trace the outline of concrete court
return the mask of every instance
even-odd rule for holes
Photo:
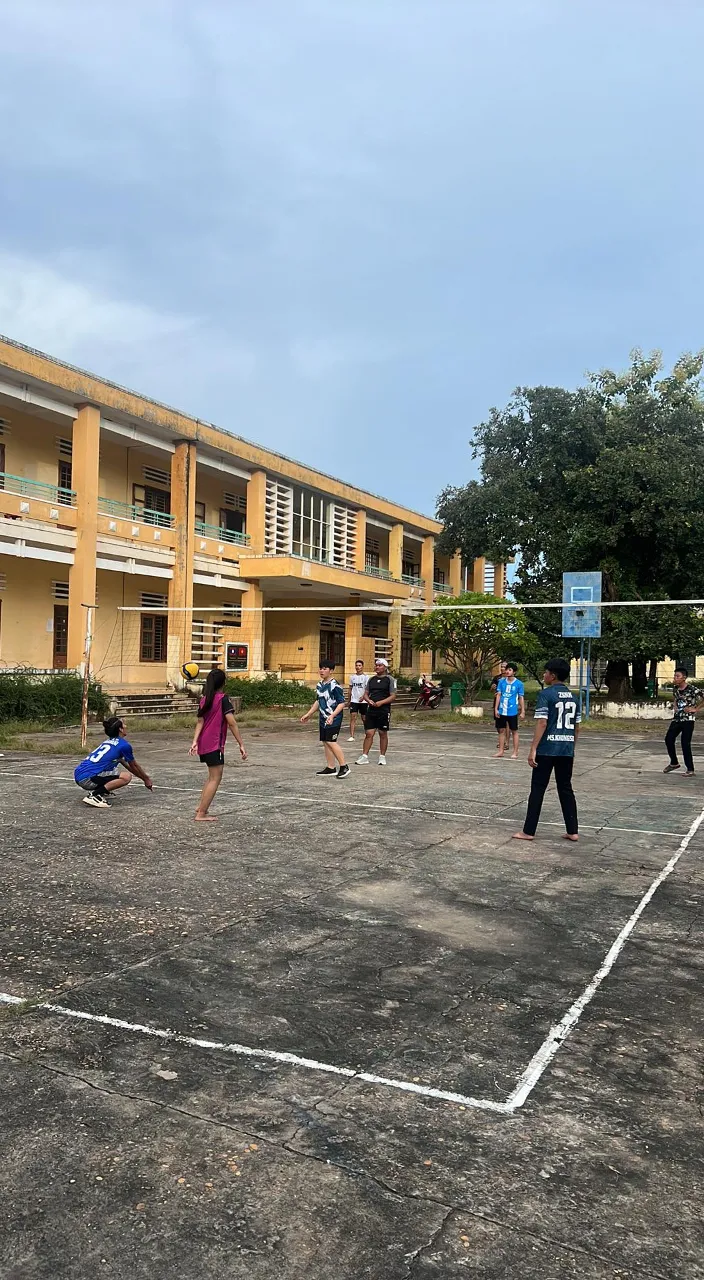
[[[170,734],[135,739],[135,750],[158,784],[152,796],[136,781],[107,814],[83,807],[69,758],[10,755],[0,762],[2,992],[34,1002],[0,1008],[0,1071],[3,1087],[1,1275],[6,1280],[107,1277],[392,1280],[474,1276],[489,1279],[704,1278],[702,1215],[702,827],[649,904],[610,973],[521,1106],[507,1114],[482,1108],[506,1100],[550,1030],[585,988],[637,904],[704,807],[704,781],[664,775],[661,743],[600,734],[582,736],[576,782],[583,834],[578,846],[564,842],[553,792],[532,846],[509,839],[522,820],[529,779],[526,762],[494,761],[491,731],[394,731],[387,769],[355,767],[345,783],[314,776],[321,763],[314,730],[290,727],[248,732],[249,763],[239,766],[232,751],[212,826],[195,826],[191,817],[204,770]],[[475,1099],[479,1108],[290,1062],[190,1044],[187,1039],[266,1050]],[[126,1023],[116,1026],[40,1009],[41,1002]],[[178,1032],[180,1040],[147,1034],[152,1030]]]

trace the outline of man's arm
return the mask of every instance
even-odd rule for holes
[[[499,711],[500,695],[497,689],[495,696],[494,707],[494,711],[493,713],[495,718],[498,718]]]
[[[547,725],[547,715],[537,720],[532,741],[529,749],[528,758],[528,763],[532,768],[536,768],[536,755],[537,749],[546,731]]]
[[[342,690],[340,690],[341,698],[335,709],[331,712],[329,714],[326,719],[326,724],[330,725],[340,716],[342,716],[345,705],[344,694],[342,694]]]
[[[137,762],[137,761],[133,759],[125,762],[127,768],[132,774],[140,779],[149,790],[153,789],[153,784],[151,779],[148,775]]]
[[[312,715],[318,707],[318,702],[317,697],[309,709],[309,710],[300,717],[300,722],[303,723],[307,721]]]
[[[520,718],[523,719],[525,718],[525,699],[523,695],[519,695],[519,710]]]

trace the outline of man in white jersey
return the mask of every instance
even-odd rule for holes
[[[364,662],[359,658],[355,663],[355,672],[350,676],[349,687],[350,733],[348,741],[353,743],[357,718],[358,714],[362,720],[362,724],[364,728],[364,718],[367,706],[363,700],[369,678],[364,672]]]

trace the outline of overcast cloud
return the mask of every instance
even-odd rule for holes
[[[438,489],[470,475],[470,430],[519,383],[578,383],[587,368],[624,364],[631,346],[662,347],[668,357],[704,344],[701,55],[704,7],[696,0],[198,0],[0,0],[3,41],[0,255],[0,331],[417,508],[432,512]]]

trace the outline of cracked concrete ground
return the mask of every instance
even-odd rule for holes
[[[278,729],[251,734],[249,764],[229,767],[210,828],[191,822],[202,769],[184,756],[187,745],[158,734],[134,743],[159,787],[152,796],[135,784],[104,814],[82,806],[68,759],[11,755],[0,763],[2,990],[28,1002],[0,1010],[0,1074],[4,1091],[0,1274],[7,1280],[204,1277],[424,1280],[439,1277],[697,1280],[704,1275],[702,1225],[702,836],[698,835],[646,911],[615,967],[521,1109],[495,1114],[281,1061],[236,1055],[46,1011],[41,1002],[213,1042],[233,1042],[497,1102],[504,1101],[549,1030],[585,987],[633,909],[704,805],[701,783],[663,774],[658,741],[583,735],[576,781],[584,837],[576,847],[563,841],[554,795],[533,846],[509,839],[522,818],[529,778],[525,762],[493,761],[491,732],[396,730],[386,770],[355,768],[344,786],[315,775],[319,754],[310,731]]]

